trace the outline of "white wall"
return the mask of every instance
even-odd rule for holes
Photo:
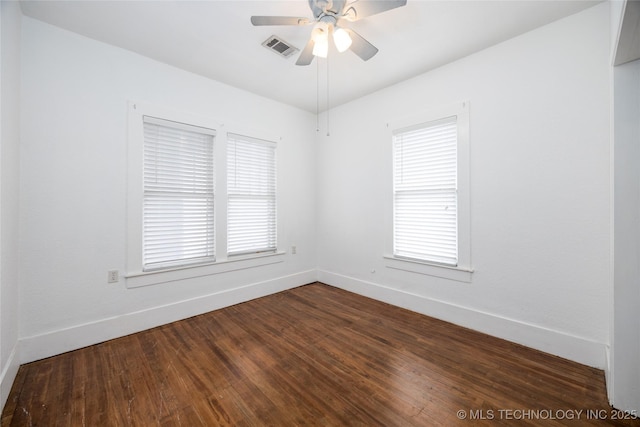
[[[20,329],[22,362],[37,359],[309,282],[316,280],[315,203],[315,117],[310,114],[168,66],[25,17],[22,28],[22,122],[20,200],[21,230],[21,306]],[[255,128],[283,137],[278,146],[279,184],[284,241],[279,245],[286,250],[293,244],[297,245],[297,255],[286,254],[283,263],[128,290],[122,282],[107,285],[107,270],[125,271],[126,237],[127,103],[130,99]]]
[[[609,336],[610,261],[609,256],[610,221],[609,108],[609,5],[604,3],[425,74],[330,111],[330,136],[318,143],[318,236],[319,280],[603,369]],[[384,212],[391,187],[390,166],[390,142],[385,124],[433,107],[470,100],[471,226],[472,282],[465,283],[388,268],[383,258],[386,235]]]
[[[616,408],[636,413],[640,412],[640,316],[640,229],[640,172],[638,167],[640,163],[640,60],[612,68],[612,104],[613,120],[611,145],[613,154],[612,193],[613,198],[612,209],[612,274],[613,278],[611,316],[611,352],[607,380],[609,398]],[[611,31],[613,40],[611,64],[618,62],[621,54],[627,61],[630,52],[635,52],[634,45],[638,41],[621,35],[623,26],[633,28],[637,25],[637,17],[630,8],[632,4],[622,1],[612,1]]]
[[[613,160],[613,212],[612,256],[613,260],[613,286],[611,354],[607,387],[611,403],[621,410],[640,412],[640,318],[638,314],[640,310],[640,172],[638,168],[640,161],[640,60],[613,67],[613,136],[612,140]],[[636,22],[624,2],[615,1],[612,5],[613,64],[621,48],[623,53],[633,51],[631,44],[638,40],[621,39],[622,26],[635,26]]]
[[[640,60],[614,68],[614,256],[613,270],[614,274],[613,332],[612,343],[612,374],[610,378],[611,399],[616,408],[640,413],[640,236]]]
[[[20,139],[19,130],[20,121],[19,108],[20,64],[20,36],[21,14],[18,3],[2,1],[0,5],[0,36],[1,40],[0,51],[0,223],[0,407],[4,406],[19,366],[18,345],[19,266],[18,201],[19,179],[19,143]]]

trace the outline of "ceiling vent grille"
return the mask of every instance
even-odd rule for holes
[[[292,55],[300,49],[298,49],[282,39],[274,35],[272,35],[266,40],[262,44],[263,46],[277,54],[286,58],[290,57]]]

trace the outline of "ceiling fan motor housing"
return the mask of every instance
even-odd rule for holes
[[[309,0],[309,4],[312,11],[316,19],[320,18],[323,15],[340,15],[344,8],[346,0]]]

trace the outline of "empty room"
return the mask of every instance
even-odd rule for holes
[[[110,1],[0,1],[0,398],[3,426],[248,425],[407,426],[456,425],[640,425],[640,3],[636,1],[402,0]]]

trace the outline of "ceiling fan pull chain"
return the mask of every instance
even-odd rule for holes
[[[316,90],[316,131],[319,132],[320,130],[320,120],[319,116],[320,94],[320,61],[316,61],[316,83],[317,81]]]
[[[326,59],[325,58],[326,64],[326,87],[327,91],[326,100],[326,118],[327,132],[326,136],[329,137],[330,135],[330,118],[329,120],[330,112],[330,107],[329,86],[329,60],[328,55]]]

